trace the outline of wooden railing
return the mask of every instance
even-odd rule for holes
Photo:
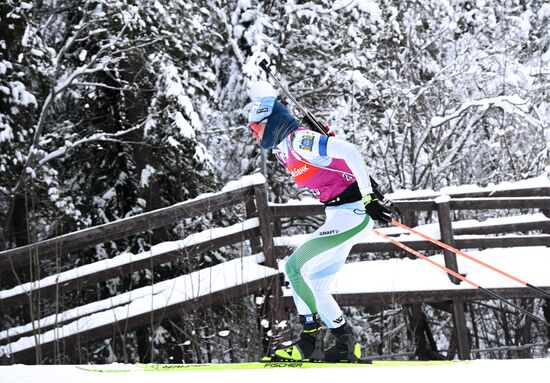
[[[185,218],[190,218],[254,199],[254,187],[247,187],[219,194],[213,196],[180,203],[169,207],[141,214],[127,219],[116,221],[60,236],[33,244],[0,252],[0,272],[8,271],[20,267],[28,267],[34,262],[49,259],[110,241],[119,239],[169,225]]]
[[[501,197],[499,198],[473,198],[451,199],[448,203],[438,204],[434,200],[420,201],[410,200],[402,201],[396,200],[395,205],[403,212],[415,212],[438,211],[438,221],[443,232],[453,234],[452,240],[458,248],[481,248],[504,247],[533,246],[550,246],[550,237],[546,235],[533,235],[521,237],[490,237],[482,238],[454,239],[455,235],[478,234],[503,234],[517,232],[540,230],[550,232],[550,221],[544,219],[539,221],[480,226],[468,228],[452,228],[451,210],[487,210],[510,209],[539,209],[544,210],[550,208],[550,197]],[[324,207],[319,204],[305,204],[300,206],[290,205],[272,205],[272,215],[275,220],[280,220],[285,218],[319,216],[324,214]],[[395,246],[388,242],[374,242],[372,243],[362,243],[355,246],[352,251],[359,252],[388,252],[396,250]],[[416,250],[436,250],[440,248],[426,240],[405,240],[404,243]],[[280,247],[275,249],[279,258],[288,254],[288,251]],[[449,237],[444,239],[450,241]],[[550,187],[546,192],[550,192]]]
[[[0,309],[6,314],[22,306],[30,306],[29,310],[34,310],[32,306],[48,298],[62,298],[65,294],[117,277],[124,276],[136,271],[152,268],[163,263],[173,262],[182,256],[189,257],[230,245],[250,241],[254,249],[262,251],[266,265],[274,266],[276,262],[273,250],[273,239],[269,224],[270,212],[267,200],[266,185],[255,177],[250,185],[206,196],[147,213],[53,238],[31,245],[0,252],[0,269],[2,274],[16,273],[22,268],[40,268],[43,262],[72,252],[86,249],[92,246],[134,235],[179,222],[181,219],[199,217],[224,208],[241,205],[246,213],[246,222],[242,223],[243,229],[237,229],[209,240],[179,246],[171,251],[157,252],[146,257],[140,257],[136,260],[131,257],[113,267],[95,268],[91,271],[71,273],[69,277],[59,278],[63,273],[57,275],[54,283],[50,283],[47,276],[40,281],[32,281],[15,288],[16,292],[6,290],[0,291]],[[183,312],[225,303],[278,285],[278,278],[267,278],[204,295],[199,298],[177,304],[130,318],[123,318],[125,332],[145,327],[155,320],[167,320]],[[63,338],[66,345],[104,339],[117,333],[119,324],[113,323]],[[37,318],[31,330],[21,331],[0,339],[0,345],[60,327],[80,317],[73,317],[66,322],[60,315],[54,324],[40,326]],[[0,356],[0,363],[14,363],[20,361],[39,361],[34,349],[30,348],[10,355]],[[47,342],[39,346],[41,356],[54,351],[54,342]],[[278,290],[272,294],[277,296]]]
[[[195,217],[236,205],[244,204],[247,219],[258,218],[258,225],[247,229],[150,257],[75,277],[60,283],[32,288],[4,297],[0,296],[0,308],[3,312],[44,299],[50,298],[139,270],[148,269],[160,264],[173,261],[180,254],[193,255],[249,240],[254,252],[264,252],[266,266],[276,268],[277,259],[290,253],[288,248],[274,246],[273,236],[282,234],[278,230],[281,221],[289,218],[319,216],[324,215],[324,207],[320,204],[280,205],[268,203],[265,183],[260,183],[206,196],[169,207],[50,239],[26,246],[0,252],[0,273],[15,273],[20,268],[39,268],[43,261],[101,244],[173,224],[182,219]],[[458,248],[478,248],[532,246],[550,246],[550,236],[541,234],[470,238],[455,237],[466,234],[502,234],[527,231],[537,231],[550,232],[550,221],[542,219],[536,221],[460,228],[452,228],[452,210],[539,209],[549,215],[550,203],[550,187],[518,190],[453,194],[450,200],[438,203],[433,199],[419,199],[395,200],[395,204],[404,213],[437,212],[442,240]],[[370,293],[341,295],[336,298],[341,304],[363,306],[390,302],[399,304],[429,302],[461,301],[486,298],[476,291],[458,294],[457,290],[404,292],[397,299],[392,292],[374,294]],[[198,306],[205,307],[250,294],[254,289],[269,288],[274,296],[273,316],[281,317],[281,307],[291,305],[290,298],[281,298],[278,277],[267,281],[241,287],[237,286],[226,291],[199,298]],[[391,252],[396,250],[393,244],[380,242],[358,244],[351,250],[356,253]],[[112,335],[114,323],[99,331],[81,333],[73,341],[90,341],[103,339]],[[430,242],[422,240],[403,240],[405,244],[417,250],[434,250],[439,248]],[[519,288],[515,289],[501,289],[500,294],[507,297],[535,297],[530,290]],[[0,362],[9,363],[32,360],[34,354],[31,349],[8,358],[0,358]],[[125,325],[127,330],[148,326],[152,313],[146,319],[139,317],[127,319]],[[446,265],[456,271],[456,260],[453,253],[445,252]],[[172,315],[177,315],[184,304],[163,311],[163,318],[168,319]],[[21,333],[8,339],[11,342],[29,333]],[[52,349],[52,345],[42,345],[43,353]],[[48,330],[50,326],[34,330],[40,332]],[[7,339],[0,339],[0,344],[6,343]]]
[[[535,230],[550,233],[550,219],[541,219],[535,222],[511,223],[456,229],[452,227],[452,211],[459,210],[540,209],[550,218],[550,188],[536,188],[510,191],[465,193],[455,194],[452,198],[440,198],[425,200],[394,200],[395,204],[403,214],[436,211],[441,235],[440,240],[457,249],[533,246],[550,246],[550,235],[505,236],[477,238],[455,238],[456,235],[475,234],[502,234]],[[337,299],[340,304],[357,306],[372,305],[405,304],[415,304],[427,302],[451,302],[448,310],[453,314],[458,346],[458,356],[462,359],[469,359],[471,349],[468,338],[464,308],[464,302],[470,300],[483,300],[488,298],[484,292],[477,289],[471,290],[405,291],[396,296],[394,292],[382,293],[363,293],[339,295]],[[299,216],[323,215],[323,206],[315,204],[297,206],[276,205],[272,207],[276,229],[281,227],[281,219]],[[456,254],[440,247],[427,240],[405,240],[399,241],[416,250],[438,250],[443,252],[446,267],[458,273]],[[387,242],[358,243],[351,250],[356,253],[381,252],[396,252],[396,246]],[[533,298],[539,295],[528,289],[497,289],[500,296],[507,298]],[[277,257],[283,257],[292,251],[285,247],[277,247],[276,251]],[[418,314],[417,321],[422,322],[422,310],[418,307],[414,310]],[[289,307],[294,303],[289,296],[282,302]],[[450,280],[456,284],[461,283],[457,278],[449,274]]]

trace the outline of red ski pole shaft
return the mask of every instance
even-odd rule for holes
[[[398,226],[431,242],[439,246],[456,254],[464,257],[479,264],[505,276],[517,282],[542,294],[547,297],[550,297],[550,293],[549,293],[518,278],[504,271],[486,263],[466,253],[447,244],[429,236],[418,231],[399,222],[395,220],[390,221],[394,226]]]
[[[445,266],[438,263],[421,253],[413,249],[397,240],[386,235],[377,230],[373,230],[374,233],[391,242],[395,245],[416,256],[438,267],[457,278],[471,285],[476,288],[480,288],[480,286],[466,278],[462,275],[450,269]]]
[[[515,308],[530,317],[540,322],[549,327],[550,327],[550,323],[543,319],[533,314],[512,302],[508,301],[496,293],[480,286],[462,275],[434,261],[428,257],[413,249],[397,240],[386,235],[375,229],[372,231],[378,235],[399,247],[412,254],[428,262],[461,280],[467,283],[493,297]]]

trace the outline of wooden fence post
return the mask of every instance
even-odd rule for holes
[[[454,237],[453,233],[449,199],[447,198],[439,198],[434,201],[437,205],[437,209],[440,232],[441,232],[441,240],[451,246],[455,247]],[[458,273],[458,267],[455,254],[449,250],[443,249],[444,258],[446,267]],[[457,278],[449,274],[450,280],[455,284],[460,284],[460,280]]]
[[[464,302],[460,299],[454,299],[452,304],[453,312],[453,317],[458,345],[458,350],[459,358],[463,360],[470,359],[470,348],[464,310]],[[455,247],[454,237],[453,232],[449,198],[438,198],[436,200],[439,224],[441,235],[441,240],[451,246]],[[448,250],[443,249],[446,267],[458,273],[458,267],[455,253]],[[460,280],[449,274],[450,280],[455,284],[460,284]]]
[[[258,211],[255,204],[253,199],[246,199],[245,202],[246,213],[246,217],[247,219],[257,217],[259,216]],[[259,238],[255,237],[250,239],[251,249],[252,253],[254,254],[262,251],[261,241]]]
[[[544,302],[543,308],[543,312],[544,316],[547,321],[550,321],[550,299],[545,299]],[[546,217],[550,218],[550,209],[541,209],[541,211]],[[541,234],[550,234],[550,229],[543,229]],[[543,195],[550,196],[550,188],[545,190],[547,191],[542,193]],[[547,327],[547,338],[550,339],[550,328]]]
[[[443,356],[439,352],[431,330],[429,324],[423,311],[422,303],[411,304],[405,305],[410,318],[410,323],[411,327],[410,332],[412,339],[415,344],[415,354],[422,360],[443,359]],[[418,220],[414,211],[410,211],[402,216],[402,222],[408,226],[413,227],[417,225]],[[418,259],[417,257],[405,251],[406,256],[413,259]]]
[[[541,211],[546,217],[550,218],[550,208],[548,209],[541,209]],[[546,188],[546,192],[542,192],[543,196],[550,196],[550,188],[548,188],[547,190]],[[544,234],[550,234],[550,230],[546,229],[543,229],[542,232]]]
[[[268,204],[267,195],[267,185],[265,184],[255,186],[254,193],[260,226],[260,230],[262,245],[262,250],[264,254],[266,266],[276,268],[277,264],[275,255],[273,239],[272,218],[271,211]]]
[[[263,252],[265,257],[265,265],[277,269],[278,266],[273,239],[273,228],[272,224],[273,219],[267,197],[267,184],[255,186],[254,192],[260,227],[260,232]],[[278,323],[286,319],[282,299],[282,292],[281,287],[283,282],[278,278],[273,278],[266,299],[266,308],[268,313],[271,330],[273,335],[276,335],[278,328]],[[272,346],[271,340],[273,336],[269,341],[264,344],[264,353],[268,355]]]
[[[471,359],[470,352],[470,345],[467,327],[466,323],[464,307],[464,303],[462,299],[454,299],[452,304],[453,312],[453,316],[455,328],[457,334],[458,350],[458,355],[461,360],[467,360]]]

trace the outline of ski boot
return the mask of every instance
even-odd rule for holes
[[[325,362],[334,363],[355,363],[361,361],[361,350],[360,346],[356,341],[351,326],[346,322],[341,327],[331,329],[331,333],[336,337],[336,344],[325,351]]]
[[[320,362],[324,360],[323,333],[321,322],[318,314],[304,316],[300,314],[300,322],[302,323],[303,329],[299,340],[288,347],[275,350],[272,360],[297,361],[301,361]]]

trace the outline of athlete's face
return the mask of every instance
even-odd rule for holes
[[[254,122],[249,124],[250,129],[252,130],[254,139],[259,143],[261,143],[263,136],[265,130],[266,122],[264,122],[254,123]]]

